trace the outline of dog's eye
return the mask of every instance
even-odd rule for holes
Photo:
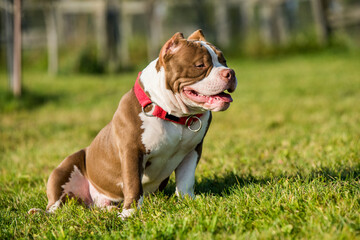
[[[219,57],[218,59],[221,64],[226,64],[226,59],[223,57]]]
[[[205,64],[203,63],[199,64],[196,64],[195,67],[200,68],[206,67],[205,66]]]

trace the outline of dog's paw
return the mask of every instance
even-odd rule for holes
[[[189,198],[191,199],[194,200],[196,199],[196,194],[195,196],[194,192],[191,191],[187,192],[176,191],[175,193],[177,197],[182,198],[180,199]]]
[[[119,217],[123,220],[125,220],[130,217],[135,213],[135,209],[122,209],[124,210],[120,213],[119,213],[118,217]]]
[[[29,210],[28,213],[28,214],[32,214],[32,215],[40,213],[44,213],[45,211],[42,209],[37,208],[33,208]]]

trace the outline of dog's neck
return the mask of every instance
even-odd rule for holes
[[[163,109],[170,114],[179,117],[190,115],[190,109],[185,105],[180,96],[180,93],[175,93],[168,89],[166,87],[165,71],[163,67],[160,68],[160,71],[157,71],[156,66],[158,59],[153,60],[142,72],[140,79],[141,83],[144,87],[144,91],[149,94],[152,101]]]

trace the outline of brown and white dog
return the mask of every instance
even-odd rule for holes
[[[201,30],[197,30],[186,40],[181,33],[177,33],[165,43],[160,52],[159,57],[148,65],[139,75],[134,87],[122,97],[111,122],[103,128],[89,146],[69,156],[51,173],[47,185],[47,195],[48,199],[47,212],[53,212],[60,207],[66,197],[75,197],[89,206],[107,207],[116,206],[123,201],[123,209],[120,215],[123,219],[129,216],[135,211],[133,203],[140,205],[144,196],[155,191],[164,189],[172,172],[175,171],[176,185],[176,195],[181,196],[188,195],[193,198],[194,194],[195,170],[201,155],[203,140],[211,121],[211,111],[222,111],[227,109],[232,101],[231,96],[224,91],[232,92],[236,89],[237,82],[234,71],[227,67],[226,61],[221,51],[206,41]],[[39,211],[39,209],[30,209],[30,214]]]

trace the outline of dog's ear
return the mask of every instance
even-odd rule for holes
[[[164,57],[169,54],[174,54],[180,47],[179,42],[184,39],[184,37],[182,33],[177,32],[165,43],[160,52],[160,58]]]
[[[191,40],[202,41],[206,42],[206,40],[202,30],[200,29],[198,30],[197,30],[190,35],[187,40]]]
[[[183,34],[178,32],[179,33],[175,33],[164,45],[161,49],[160,51],[159,58],[157,62],[156,67],[157,71],[160,71],[160,66],[164,66],[164,59],[167,58],[171,57],[174,54],[181,48],[181,46],[180,42],[183,41],[187,42],[186,41],[184,38]]]

